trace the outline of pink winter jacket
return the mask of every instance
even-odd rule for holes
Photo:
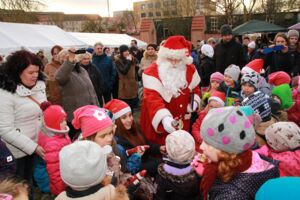
[[[43,132],[47,132],[47,135],[41,132],[39,134],[38,144],[44,148],[45,152],[45,156],[46,168],[49,176],[50,186],[50,190],[52,194],[57,195],[64,191],[65,189],[65,185],[61,178],[60,174],[59,165],[59,153],[61,149],[65,146],[72,143],[71,142],[71,141],[67,133],[68,133],[69,130],[65,130],[60,132],[61,133],[53,133],[50,129],[49,131],[48,129]],[[50,134],[48,133],[51,132]]]
[[[259,149],[255,151],[257,152],[273,159],[276,160],[280,161],[279,166],[280,174],[281,178],[283,176],[300,176],[300,148],[293,151],[277,152],[275,152],[265,145]]]

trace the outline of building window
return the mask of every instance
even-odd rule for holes
[[[211,31],[217,31],[218,29],[218,21],[217,17],[210,17]]]
[[[153,3],[149,3],[148,6],[148,8],[153,8]]]
[[[161,17],[161,12],[156,12],[156,16],[159,17]]]
[[[176,5],[177,1],[176,3],[176,0],[171,0],[171,5],[174,5],[172,6]]]
[[[168,6],[170,2],[168,1],[170,0],[164,0],[163,3],[164,6]]]
[[[141,13],[141,18],[145,18],[146,17],[146,13]]]
[[[177,11],[176,10],[172,10],[171,12],[173,16],[176,16],[177,15]]]
[[[155,8],[161,8],[161,3],[160,2],[156,2],[155,4]]]
[[[169,11],[164,11],[163,14],[165,16],[169,16]]]
[[[146,4],[141,4],[141,10],[145,10],[146,6]]]
[[[151,12],[149,12],[148,15],[148,17],[153,17],[153,13]]]

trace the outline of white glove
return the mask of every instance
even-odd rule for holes
[[[190,113],[196,111],[198,107],[198,104],[195,100],[193,103],[193,109],[191,108],[191,104],[188,104],[187,108],[187,112]]]
[[[171,133],[177,130],[172,126],[172,122],[175,120],[171,117],[169,116],[166,117],[164,117],[162,121],[163,126],[165,130],[169,133]]]

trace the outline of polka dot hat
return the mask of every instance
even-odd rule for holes
[[[203,139],[206,143],[220,150],[230,153],[241,153],[247,150],[252,147],[255,142],[255,132],[253,127],[247,116],[236,107],[224,107],[224,108],[211,109],[204,119],[201,128],[200,132]]]

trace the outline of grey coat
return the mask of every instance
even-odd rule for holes
[[[75,69],[75,63],[67,61],[62,64],[62,66],[56,71],[55,78],[61,87],[62,101],[62,105],[68,116],[68,122],[71,122],[73,118],[73,113],[76,109],[85,105],[99,105],[97,97],[92,83],[90,79],[87,71],[83,68],[79,66],[80,74]]]

